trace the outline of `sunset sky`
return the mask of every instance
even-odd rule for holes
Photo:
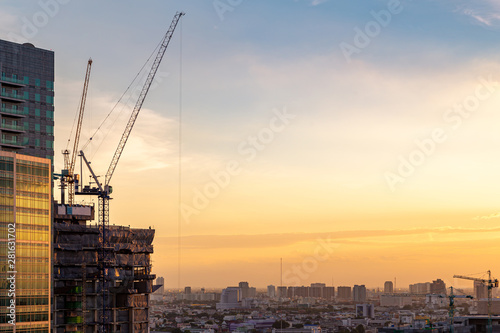
[[[497,0],[393,0],[375,1],[351,0],[183,0],[112,1],[78,0],[3,0],[0,9],[0,39],[32,43],[38,47],[56,51],[56,171],[62,168],[61,150],[66,148],[82,89],[87,59],[93,57],[93,66],[81,142],[85,143],[117,102],[165,34],[176,11],[187,12],[179,24],[114,175],[111,224],[156,228],[154,273],[165,278],[167,287],[223,287],[245,281],[256,287],[280,284],[280,258],[283,258],[283,284],[304,286],[316,281],[337,285],[365,284],[370,287],[383,286],[384,281],[398,279],[397,287],[408,288],[408,284],[442,279],[450,286],[472,286],[452,276],[490,271],[500,278],[497,258],[500,251],[500,8]],[[85,151],[96,172],[104,176],[136,99],[132,97],[112,113]],[[182,128],[181,152],[179,165],[179,128]],[[132,96],[141,88],[141,83],[132,87]],[[179,180],[182,213],[179,220]],[[180,243],[180,276],[178,259]]]

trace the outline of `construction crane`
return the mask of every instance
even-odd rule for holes
[[[449,301],[449,308],[450,328],[450,333],[454,333],[454,322],[455,306],[454,299],[457,298],[466,298],[473,299],[473,296],[467,295],[458,295],[454,294],[454,288],[450,286],[450,294],[448,295]]]
[[[106,309],[108,296],[107,278],[109,261],[111,261],[112,247],[110,246],[108,233],[109,225],[109,202],[112,189],[110,182],[117,165],[136,120],[153,81],[160,64],[178,23],[181,17],[186,14],[182,12],[177,12],[174,17],[168,30],[162,40],[161,45],[133,110],[131,116],[123,133],[106,174],[104,183],[99,182],[98,178],[91,167],[90,163],[86,158],[83,151],[80,151],[80,155],[90,172],[97,186],[96,188],[86,187],[76,194],[93,195],[98,195],[99,222],[101,250],[99,256],[101,276],[102,312],[100,316],[101,332],[108,332],[109,313]]]
[[[82,96],[79,104],[77,121],[76,123],[75,136],[71,153],[71,159],[70,156],[70,152],[67,148],[63,151],[64,159],[64,169],[62,170],[61,185],[61,203],[65,205],[64,190],[67,184],[68,192],[68,203],[71,207],[74,202],[75,187],[74,185],[75,181],[78,181],[78,175],[74,175],[74,170],[78,148],[80,137],[82,123],[90,77],[92,63],[92,59],[89,59],[87,66]]]
[[[488,275],[488,279],[484,279],[466,276],[460,275],[455,275],[452,277],[457,278],[464,279],[468,280],[477,281],[487,285],[488,295],[488,332],[492,331],[491,311],[492,299],[492,289],[498,287],[499,283],[498,279],[495,279],[491,277],[491,272],[489,269],[487,272]]]

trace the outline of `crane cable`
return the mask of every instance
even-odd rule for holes
[[[85,150],[90,143],[91,143],[93,139],[96,135],[101,129],[104,124],[116,108],[120,103],[124,97],[128,92],[137,79],[158,49],[161,45],[163,40],[163,38],[151,54],[142,67],[136,75],[125,91],[120,97],[119,99],[101,123],[88,140],[83,146],[81,150]],[[94,154],[96,153],[104,141],[103,139],[101,143],[95,151]]]

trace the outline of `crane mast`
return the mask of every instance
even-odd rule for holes
[[[487,272],[488,275],[488,279],[484,279],[471,277],[462,275],[455,275],[452,277],[457,278],[481,282],[487,285],[488,295],[488,332],[492,332],[491,310],[492,300],[492,289],[498,287],[499,283],[498,279],[493,279],[491,276],[491,272],[489,269]]]
[[[83,91],[79,106],[79,111],[75,133],[75,137],[73,145],[73,149],[71,153],[71,158],[65,158],[65,168],[68,174],[66,178],[69,185],[68,188],[68,204],[73,205],[74,201],[75,187],[72,185],[75,181],[74,169],[75,165],[79,142],[83,118],[87,95],[90,76],[92,63],[92,59],[89,59],[88,61]],[[64,151],[65,157],[69,155],[70,152]]]
[[[85,188],[76,194],[97,195],[98,197],[100,244],[101,248],[99,252],[102,304],[102,311],[100,316],[101,332],[109,332],[110,311],[106,309],[110,303],[108,285],[109,284],[108,271],[109,265],[112,259],[112,255],[113,247],[111,246],[108,234],[109,226],[109,201],[112,188],[109,184],[127,141],[153,81],[160,64],[178,23],[181,17],[186,14],[178,11],[175,15],[169,28],[162,40],[161,45],[136,103],[129,120],[120,140],[106,174],[104,183],[99,182],[98,178],[92,169],[91,164],[86,158],[83,151],[80,151],[80,155],[91,173],[93,178],[97,185],[97,188]]]

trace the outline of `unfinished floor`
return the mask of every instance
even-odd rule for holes
[[[99,332],[103,314],[102,284],[101,279],[102,275],[99,261],[100,241],[100,229],[94,224],[90,224],[94,215],[94,206],[77,206],[71,207],[55,203],[54,209],[54,243],[53,267],[54,289],[53,333],[70,332]],[[109,249],[107,259],[106,282],[107,286],[106,307],[107,332],[148,332],[149,320],[149,295],[153,290],[153,282],[155,275],[151,274],[151,263],[150,256],[153,250],[154,229],[136,229],[120,226],[111,226],[109,230]]]

